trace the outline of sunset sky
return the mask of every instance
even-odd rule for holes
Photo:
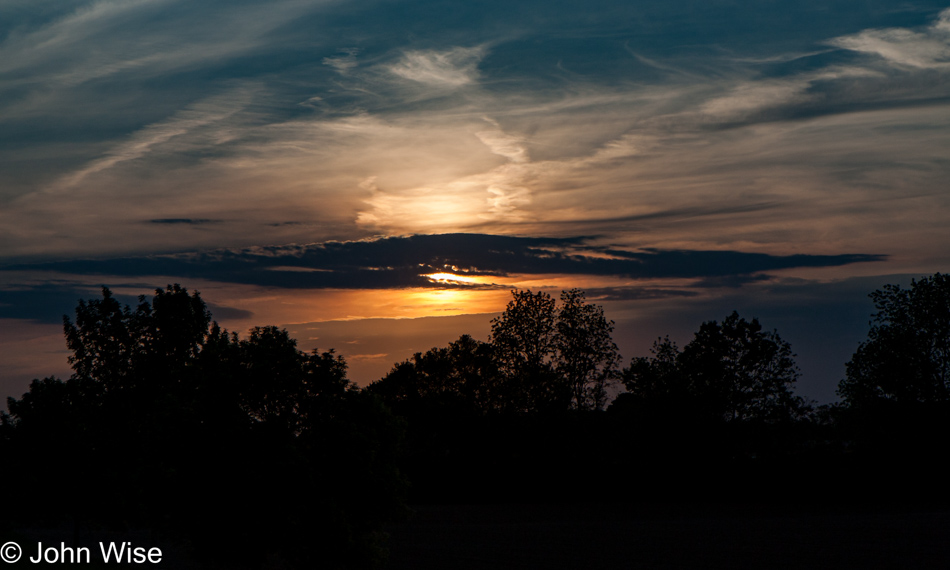
[[[285,326],[305,350],[334,348],[350,362],[350,378],[366,385],[414,352],[450,342],[465,332],[487,341],[491,318],[503,309],[515,287],[549,292],[580,286],[616,323],[615,338],[625,359],[647,355],[652,339],[668,334],[683,345],[702,322],[738,312],[790,340],[803,373],[797,393],[830,402],[845,363],[867,332],[872,289],[950,269],[950,13],[947,1],[588,0],[584,2],[224,0],[0,0],[0,396],[20,395],[33,377],[69,376],[61,317],[107,284],[125,303],[172,282],[201,292],[219,323],[242,334],[253,325]]]

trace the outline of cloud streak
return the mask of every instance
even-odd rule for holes
[[[532,238],[471,234],[449,234],[385,238],[373,240],[202,252],[183,254],[100,260],[82,260],[8,267],[9,271],[50,271],[78,275],[107,275],[129,277],[166,276],[281,288],[391,289],[416,287],[438,289],[506,288],[501,278],[512,275],[581,275],[643,280],[663,278],[696,279],[730,279],[730,284],[740,284],[742,278],[763,272],[793,268],[834,266],[883,261],[885,256],[867,254],[803,255],[778,256],[734,251],[645,250],[632,251],[589,244],[586,238]],[[426,275],[442,272],[463,276],[498,278],[499,283],[435,280]]]

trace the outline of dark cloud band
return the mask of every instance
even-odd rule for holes
[[[485,287],[481,285],[436,282],[427,278],[427,274],[442,272],[471,276],[506,276],[514,274],[554,274],[617,277],[635,279],[673,278],[701,279],[703,284],[719,282],[735,285],[762,277],[750,277],[762,272],[805,267],[827,267],[884,260],[886,256],[869,254],[816,255],[803,254],[783,256],[735,251],[670,250],[650,249],[631,251],[591,245],[587,237],[540,238],[474,234],[444,234],[384,238],[366,241],[327,242],[319,244],[295,245],[97,260],[78,260],[29,265],[8,266],[7,270],[55,271],[81,275],[106,275],[126,277],[164,276],[293,289],[305,288],[382,289],[411,287],[444,288]]]

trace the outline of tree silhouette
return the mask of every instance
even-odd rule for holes
[[[683,406],[690,399],[695,398],[690,386],[688,376],[683,369],[680,349],[668,336],[654,341],[651,350],[652,357],[636,357],[632,359],[629,366],[623,370],[622,379],[627,391],[627,398],[647,402],[652,406],[664,409]]]
[[[713,321],[703,323],[690,342],[681,351],[667,338],[654,344],[652,357],[634,359],[624,372],[623,381],[632,398],[669,405],[678,401],[689,408],[699,407],[711,416],[727,420],[760,420],[771,421],[789,419],[800,413],[802,402],[790,391],[799,374],[790,345],[775,332],[764,331],[756,318],[748,322],[734,312],[720,323]]]
[[[290,338],[287,332],[274,326],[252,328],[249,337],[238,342],[239,373],[236,380],[239,388],[241,406],[255,422],[267,422],[280,425],[293,432],[297,431],[302,401],[306,395],[304,376],[305,356],[297,349],[295,340]]]
[[[620,356],[616,344],[612,341],[613,323],[605,318],[602,307],[586,303],[584,291],[573,289],[561,293],[561,303],[556,322],[557,333],[555,340],[557,371],[570,389],[572,406],[580,410],[602,409],[607,400],[607,388],[619,375]]]
[[[847,376],[838,386],[838,393],[850,406],[861,406],[880,401],[935,403],[950,401],[950,275],[937,274],[912,281],[909,290],[896,285],[887,285],[869,295],[878,311],[873,315],[867,340],[862,342],[847,365]]]
[[[199,294],[171,284],[150,298],[140,297],[136,309],[121,305],[105,287],[101,298],[79,302],[74,321],[64,317],[64,329],[74,372],[69,380],[35,380],[21,399],[9,398],[9,414],[0,414],[0,442],[5,453],[5,482],[29,489],[28,500],[8,503],[15,516],[36,521],[44,516],[91,520],[97,525],[137,526],[177,535],[215,567],[260,568],[265,562],[276,567],[371,567],[381,562],[382,526],[402,514],[406,483],[397,466],[403,438],[403,424],[371,394],[361,392],[346,377],[346,362],[332,351],[303,354],[284,329],[256,326],[244,340],[215,324]],[[69,477],[62,477],[62,466],[68,465]]]
[[[127,306],[122,306],[112,295],[111,291],[104,287],[102,291],[102,299],[80,300],[76,310],[75,325],[69,318],[64,316],[64,329],[67,345],[73,354],[68,359],[74,371],[74,377],[93,380],[107,390],[118,389],[128,384],[142,354],[144,337],[143,307],[134,312]]]
[[[468,335],[462,335],[459,339],[442,348],[433,348],[425,353],[417,353],[411,358],[397,365],[383,378],[371,384],[367,389],[371,392],[381,396],[398,410],[411,413],[421,407],[446,407],[484,413],[506,409],[508,401],[493,354],[492,345],[474,339]]]
[[[600,409],[606,401],[606,388],[617,375],[619,356],[611,337],[613,323],[605,318],[601,307],[586,303],[583,291],[575,289],[562,292],[560,308],[551,296],[543,292],[515,291],[503,314],[492,321],[491,343],[498,366],[505,378],[508,393],[516,409],[531,410]]]
[[[493,319],[490,342],[494,349],[495,358],[508,386],[508,394],[514,409],[525,410],[545,409],[558,406],[558,400],[565,403],[570,396],[563,383],[558,383],[555,371],[556,302],[549,294],[540,291],[536,293],[526,291],[512,291],[513,297],[500,317]]]

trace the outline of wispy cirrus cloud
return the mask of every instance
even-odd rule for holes
[[[326,65],[330,66],[342,75],[347,75],[352,69],[356,68],[358,64],[357,57],[360,52],[359,48],[343,48],[338,51],[342,54],[329,57],[324,57],[322,61]]]
[[[950,8],[940,13],[932,24],[918,31],[900,28],[871,29],[833,39],[827,43],[836,47],[877,56],[894,65],[910,68],[943,70],[950,69]]]
[[[267,34],[322,3],[281,0],[269,6],[246,3],[237,6],[212,1],[200,5],[178,0],[101,0],[75,3],[72,11],[32,29],[14,30],[0,45],[0,76],[6,76],[13,85],[76,86],[86,82],[124,73],[155,76],[219,61],[252,52],[266,42]]]
[[[400,60],[389,66],[389,71],[402,78],[431,87],[442,88],[455,88],[474,83],[478,77],[478,64],[485,52],[484,47],[454,47],[447,50],[412,50],[405,52]]]
[[[475,134],[481,142],[487,146],[493,153],[506,158],[513,163],[523,163],[529,160],[527,150],[524,145],[524,140],[523,138],[510,135],[503,132],[498,122],[490,118],[486,117],[484,120],[494,128],[476,132]]]
[[[90,176],[109,169],[121,163],[136,160],[145,156],[158,146],[168,143],[173,139],[194,133],[198,129],[224,121],[244,109],[251,99],[251,88],[241,88],[222,95],[209,98],[192,105],[168,119],[148,126],[134,133],[129,140],[124,141],[108,151],[105,156],[93,161],[77,172],[71,173],[52,186],[51,190],[56,191],[68,190],[77,185]],[[191,141],[187,141],[184,145],[188,146]]]

